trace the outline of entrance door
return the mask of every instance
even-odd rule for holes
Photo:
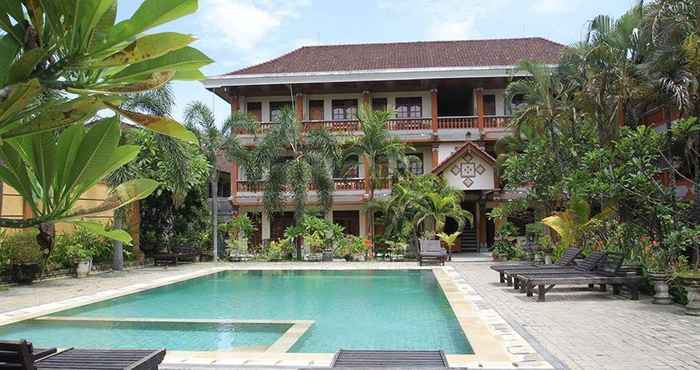
[[[359,236],[359,211],[354,211],[333,211],[333,222],[344,227],[344,233]]]
[[[271,220],[271,240],[278,240],[283,238],[285,230],[290,226],[294,224],[294,212],[284,212],[282,213],[277,213],[272,215]]]
[[[479,252],[479,247],[477,235],[477,223],[479,218],[476,212],[476,202],[467,201],[462,204],[462,208],[469,211],[473,217],[473,223],[466,222],[464,228],[460,237],[460,246],[462,252]]]

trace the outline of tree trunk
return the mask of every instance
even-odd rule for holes
[[[694,179],[693,190],[694,194],[693,198],[693,206],[691,210],[690,215],[691,223],[696,225],[700,224],[700,159],[696,158],[694,166]],[[700,247],[696,244],[694,248],[694,269],[699,271],[700,267]],[[699,143],[700,139],[697,139]]]
[[[116,240],[112,240],[113,253],[112,264],[112,269],[115,271],[119,271],[123,270],[124,266],[123,249],[123,242]],[[114,218],[113,229],[122,229],[124,225],[125,211],[122,209],[117,209],[114,213]]]
[[[213,260],[214,262],[218,261],[218,185],[218,176],[215,175],[212,179],[211,185],[212,203],[212,244]]]

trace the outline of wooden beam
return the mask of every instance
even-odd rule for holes
[[[484,109],[483,92],[483,88],[477,88],[475,90],[477,101],[477,105],[478,127],[481,133],[484,129],[484,117],[485,113]]]
[[[433,136],[433,139],[437,139],[438,125],[438,89],[433,89],[429,92],[431,92],[431,124]]]
[[[297,93],[295,96],[295,107],[297,119],[301,122],[304,118],[303,95],[302,93]]]

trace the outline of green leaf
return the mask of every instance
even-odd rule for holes
[[[195,40],[194,36],[173,32],[165,32],[144,36],[136,40],[120,51],[100,61],[89,63],[88,68],[118,66],[131,64],[159,57],[172,51],[180,49],[186,46]]]
[[[118,72],[109,78],[110,82],[122,81],[149,76],[155,73],[167,70],[189,70],[196,69],[214,62],[200,51],[191,47],[185,47],[180,49],[173,51],[159,57],[134,64]]]
[[[24,161],[22,156],[15,146],[7,142],[3,142],[0,146],[0,159],[2,159],[3,164],[0,168],[7,169],[8,174],[5,174],[7,182],[11,184],[14,182],[13,188],[21,194],[24,199],[31,200],[33,197],[33,186],[27,170],[26,162]]]
[[[81,221],[70,221],[69,223],[82,227],[90,233],[110,239],[119,241],[127,245],[132,245],[132,238],[130,234],[124,230],[118,229],[106,230],[105,225],[100,223],[95,222]]]
[[[20,45],[16,42],[12,36],[7,34],[0,38],[0,86],[5,86],[7,78],[10,68],[18,53],[20,49]]]
[[[189,81],[193,81],[191,80],[197,81],[205,79],[206,77],[200,70],[196,69],[190,70],[178,70],[173,77],[172,80]]]
[[[166,117],[142,114],[143,113],[133,112],[122,109],[115,105],[106,104],[112,109],[147,129],[191,143],[195,144],[198,142],[195,134],[188,130],[178,122],[170,118]]]
[[[122,93],[132,93],[146,91],[156,89],[162,86],[172,79],[175,74],[174,70],[165,70],[165,71],[154,73],[150,78],[133,83],[121,84],[112,84],[98,85],[91,88],[90,92]]]
[[[20,1],[16,0],[4,0],[0,2],[0,28],[12,37],[18,44],[22,44],[24,41],[24,27],[21,22],[24,18]],[[14,25],[9,16],[11,16],[16,22]]]
[[[103,202],[96,206],[87,208],[79,208],[74,210],[65,217],[69,218],[74,218],[106,211],[119,208],[134,201],[146,198],[160,185],[157,181],[149,179],[135,179],[124,183],[118,186],[110,192],[108,196]]]
[[[13,115],[23,110],[33,100],[40,94],[42,89],[38,80],[37,79],[33,79],[27,82],[15,84],[12,88],[10,95],[0,104],[0,127],[7,120],[11,119]]]
[[[106,167],[110,164],[113,153],[117,146],[120,136],[119,120],[117,116],[99,120],[89,129],[84,138],[77,153],[65,189],[80,188],[79,184],[84,183],[93,183],[95,178],[100,177]]]
[[[6,83],[11,84],[26,80],[40,61],[46,57],[46,52],[41,48],[36,48],[26,52],[16,61],[10,67]]]
[[[62,131],[58,139],[57,150],[57,158],[62,159],[62,163],[57,163],[56,170],[55,184],[56,190],[63,194],[64,188],[69,181],[69,177],[71,173],[71,169],[77,155],[78,150],[85,136],[85,128],[81,125],[74,125]]]
[[[130,41],[130,39],[149,29],[178,18],[194,13],[197,9],[197,0],[145,0],[132,16],[132,17],[118,23],[112,27],[105,40],[99,43],[95,46],[96,50],[103,50],[117,44]]]
[[[87,182],[80,185],[83,191],[87,191],[117,169],[134,160],[138,155],[141,148],[137,145],[124,145],[116,148],[113,153],[112,157],[102,171],[100,175],[93,178],[92,182]]]
[[[48,131],[67,126],[77,122],[82,122],[94,116],[98,110],[102,108],[103,104],[99,97],[93,96],[85,96],[69,101],[69,102],[52,107],[38,115],[35,119],[19,127],[2,134],[2,138],[5,139]]]
[[[0,4],[0,11],[4,14],[8,15],[15,19],[15,21],[19,21],[23,19],[23,14],[21,2],[20,0],[3,0]]]
[[[81,0],[75,2],[76,6],[76,10],[74,16],[76,20],[75,27],[73,31],[76,36],[74,47],[78,47],[80,51],[86,49],[92,41],[94,36],[96,26],[102,19],[106,12],[108,12],[115,4],[115,0]]]

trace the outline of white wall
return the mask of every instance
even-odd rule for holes
[[[495,188],[494,183],[494,168],[481,158],[475,155],[472,155],[472,160],[468,163],[472,163],[476,166],[480,165],[484,167],[484,171],[481,175],[475,174],[475,176],[470,178],[474,183],[468,187],[463,183],[464,179],[459,173],[456,175],[452,173],[452,169],[459,166],[464,161],[458,160],[444,171],[442,175],[451,186],[457,189],[464,190],[490,190]]]
[[[505,108],[505,89],[484,89],[483,92],[484,95],[495,95],[496,109],[496,115],[506,115]],[[474,108],[474,115],[478,115],[477,108],[477,101],[476,90],[473,94],[474,98],[473,104]]]

